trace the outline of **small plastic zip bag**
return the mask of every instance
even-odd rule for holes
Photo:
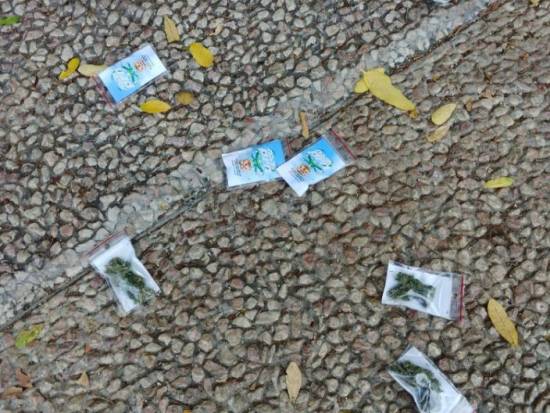
[[[437,272],[425,269],[408,266],[397,262],[389,261],[385,285],[381,303],[391,305],[401,305],[422,312],[452,320],[462,319],[463,313],[464,279],[462,275],[446,272]]]
[[[90,263],[94,269],[100,273],[103,278],[107,281],[111,288],[122,312],[127,314],[135,309],[139,306],[145,304],[154,298],[161,290],[150,274],[137,257],[134,249],[128,236],[124,233],[116,234],[105,240],[97,246],[88,254]]]
[[[118,104],[127,98],[145,87],[158,78],[169,72],[162,62],[151,45],[146,44],[127,57],[106,68],[97,75],[98,87],[103,96],[111,103]]]
[[[453,384],[437,367],[427,356],[414,347],[409,347],[397,360],[388,367],[389,373],[413,398],[420,413],[473,413],[474,409],[464,396],[457,390]]]
[[[318,140],[304,149],[295,156],[277,168],[279,174],[296,193],[299,196],[303,196],[310,186],[327,178],[354,161],[354,156],[349,148],[342,139],[336,133],[332,132],[325,136],[321,136]]]
[[[222,155],[222,159],[226,169],[227,187],[233,187],[247,185],[255,183],[271,181],[280,178],[276,168],[285,162],[285,146],[283,140],[277,139],[271,141],[233,152]]]

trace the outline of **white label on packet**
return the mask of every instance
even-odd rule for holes
[[[326,137],[322,137],[311,145],[307,147],[295,156],[279,167],[277,171],[280,175],[297,194],[300,197],[308,190],[309,186],[325,179],[346,166],[346,162],[342,158]]]

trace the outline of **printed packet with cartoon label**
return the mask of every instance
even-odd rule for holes
[[[342,138],[338,136],[335,132],[332,131],[325,136],[321,136],[318,140],[304,149],[277,169],[278,173],[297,194],[300,197],[308,190],[309,186],[321,181],[329,177],[341,169],[353,162],[355,158],[353,154]]]
[[[127,98],[140,90],[156,79],[169,72],[166,68],[151,45],[145,45],[127,57],[106,68],[97,75],[99,89],[107,100],[113,103],[118,104]]]
[[[241,150],[221,155],[226,169],[227,183],[228,187],[240,186],[254,183],[271,181],[280,178],[276,168],[285,162],[285,146],[283,140],[277,139],[257,145]]]

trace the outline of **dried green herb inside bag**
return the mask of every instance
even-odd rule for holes
[[[148,286],[145,281],[144,278],[132,270],[131,263],[120,258],[113,258],[108,264],[105,271],[110,277],[111,282],[117,287],[125,291],[129,298],[142,305],[155,296],[155,291]]]
[[[411,275],[399,272],[396,276],[397,285],[389,290],[388,294],[392,298],[407,301],[414,299],[418,301],[422,306],[426,307],[430,299],[434,296],[435,290],[433,286],[423,283]]]

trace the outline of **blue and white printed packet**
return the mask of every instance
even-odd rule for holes
[[[119,61],[102,71],[97,75],[102,85],[108,93],[111,100],[117,104],[138,91],[160,76],[164,75],[168,71],[160,59],[151,45],[145,45],[127,57]]]
[[[335,136],[330,135],[328,136],[323,136],[314,143],[308,146],[295,156],[276,169],[280,175],[297,194],[300,197],[308,190],[309,186],[321,181],[327,178],[346,166],[353,161],[353,156],[343,141],[339,138]]]
[[[227,181],[228,187],[244,185],[259,182],[264,182],[274,180],[280,178],[276,168],[285,162],[285,152],[283,144],[281,140],[278,139],[241,150],[221,155],[226,169]]]

